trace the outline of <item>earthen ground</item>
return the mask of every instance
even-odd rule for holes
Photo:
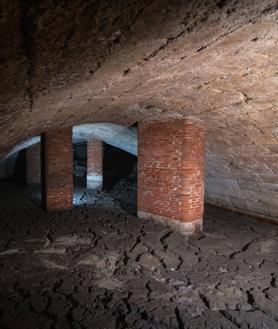
[[[259,222],[246,216],[206,206],[203,234],[187,239],[156,222],[138,219],[124,210],[111,194],[101,192],[91,195],[79,190],[75,197],[75,209],[67,212],[47,213],[40,208],[29,191],[7,182],[2,182],[0,188],[0,329],[35,329],[147,328],[207,329],[228,328],[278,328],[278,226],[269,223]]]

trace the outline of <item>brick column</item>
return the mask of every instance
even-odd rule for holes
[[[202,229],[202,222],[204,203],[204,134],[202,129],[197,125],[185,120],[173,120],[173,121],[154,123],[140,123],[138,129],[138,192],[137,197],[138,201],[138,217],[143,218],[151,218],[162,222],[183,234],[191,234]]]
[[[103,145],[102,141],[94,139],[87,141],[87,189],[91,190],[100,189],[102,188],[103,182]]]
[[[73,206],[73,162],[72,139],[72,128],[62,128],[60,129],[48,131],[42,135],[42,192],[43,206],[49,211],[61,210],[66,209],[71,209]]]
[[[40,184],[41,182],[41,145],[42,144],[38,143],[31,146],[26,149],[26,178],[27,184]]]

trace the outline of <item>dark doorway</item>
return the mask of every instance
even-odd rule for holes
[[[75,187],[81,187],[86,188],[87,165],[87,147],[86,143],[81,143],[77,144],[73,144],[73,182]]]
[[[19,152],[15,163],[14,172],[14,180],[15,184],[20,185],[25,184],[26,182],[26,150],[23,150]]]
[[[123,209],[124,209],[129,213],[136,215],[136,205],[137,183],[137,157],[120,149],[104,143],[103,175],[104,179],[104,189],[116,200],[120,203]]]

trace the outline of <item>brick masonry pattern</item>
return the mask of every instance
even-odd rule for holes
[[[31,146],[26,149],[26,180],[28,184],[39,184],[41,181],[41,147],[40,143],[38,143]]]
[[[144,212],[182,221],[187,222],[198,220],[203,217],[204,193],[204,133],[201,127],[185,120],[173,120],[173,121],[153,123],[143,123],[139,124],[138,138],[138,211]]]
[[[63,129],[51,130],[42,135],[42,172],[43,182],[42,186],[43,204],[45,208],[49,211],[65,209],[71,209],[73,206],[73,177],[72,173],[73,167],[72,134],[72,128],[61,128]]]
[[[103,175],[103,148],[102,141],[95,139],[93,139],[87,142],[87,172],[89,173],[93,173],[97,174],[101,176]]]

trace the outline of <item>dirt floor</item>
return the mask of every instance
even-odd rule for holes
[[[244,216],[210,207],[205,208],[204,231],[201,235],[187,239],[165,227],[150,220],[139,220],[121,207],[119,202],[106,193],[98,193],[91,196],[79,190],[75,197],[76,208],[72,211],[46,214],[33,199],[34,194],[6,182],[0,184],[0,319],[0,329],[89,329],[160,328],[194,329],[265,328],[278,329],[278,226],[257,221]]]

